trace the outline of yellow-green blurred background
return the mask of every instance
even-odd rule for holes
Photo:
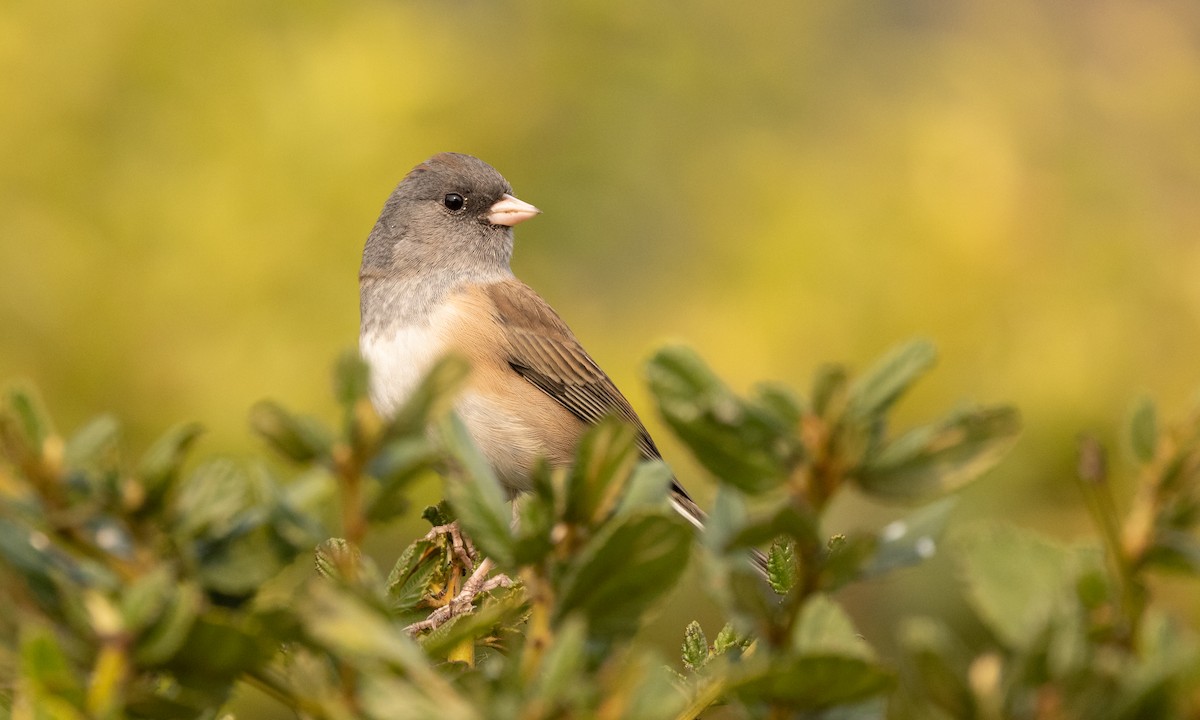
[[[690,342],[738,389],[768,377],[804,388],[815,366],[834,359],[861,368],[893,343],[919,334],[936,340],[943,358],[900,415],[915,423],[962,399],[1017,404],[1027,428],[1011,459],[969,492],[960,519],[1001,516],[1069,537],[1088,531],[1070,480],[1075,436],[1093,430],[1111,443],[1133,398],[1147,392],[1171,415],[1185,410],[1200,384],[1200,3],[1165,1],[937,3],[924,0],[828,2],[425,2],[9,0],[0,5],[0,378],[30,377],[67,430],[102,409],[122,416],[134,451],[176,419],[198,419],[210,429],[202,451],[245,453],[259,448],[246,428],[246,409],[263,396],[329,418],[333,413],[328,377],[335,355],[357,343],[357,271],[362,243],[390,189],[412,165],[443,149],[474,153],[496,166],[544,215],[518,229],[515,270],[555,306],[647,418],[669,459],[705,503],[713,488],[662,429],[641,382],[641,363],[665,339]],[[869,639],[885,643],[893,614],[949,604],[950,564],[869,586],[848,596]],[[876,524],[889,513],[845,501],[837,525]]]

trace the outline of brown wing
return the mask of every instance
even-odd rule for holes
[[[631,424],[638,432],[637,442],[641,453],[648,458],[659,458],[660,454],[632,407],[610,379],[587,353],[564,322],[534,290],[514,279],[487,285],[486,292],[495,306],[509,342],[509,367],[585,423],[594,424],[607,415],[612,414]]]
[[[592,424],[609,414],[613,414],[631,424],[638,432],[637,442],[643,456],[654,459],[661,458],[660,454],[632,407],[611,380],[586,352],[565,323],[534,290],[516,279],[489,284],[484,290],[495,307],[509,344],[508,365],[516,372],[585,423]],[[679,483],[672,478],[672,503],[681,514],[698,527],[703,527],[705,515]],[[766,556],[754,549],[751,558],[762,574],[766,575]]]

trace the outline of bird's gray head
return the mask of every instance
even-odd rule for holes
[[[513,248],[512,226],[538,213],[537,209],[512,197],[512,187],[493,167],[472,156],[454,153],[440,153],[414,168],[398,185],[388,199],[365,245],[361,270],[362,278],[408,278],[424,275],[451,275],[465,280],[508,270]]]

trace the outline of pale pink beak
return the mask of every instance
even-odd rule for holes
[[[495,225],[514,226],[539,214],[540,210],[531,204],[524,202],[509,194],[504,194],[501,199],[491,206],[486,217],[488,222]]]

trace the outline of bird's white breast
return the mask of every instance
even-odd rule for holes
[[[370,391],[372,403],[382,416],[390,418],[407,399],[435,361],[445,353],[448,347],[448,330],[457,313],[453,305],[446,303],[428,315],[424,321],[401,326],[394,326],[360,336],[360,353],[370,368]]]

